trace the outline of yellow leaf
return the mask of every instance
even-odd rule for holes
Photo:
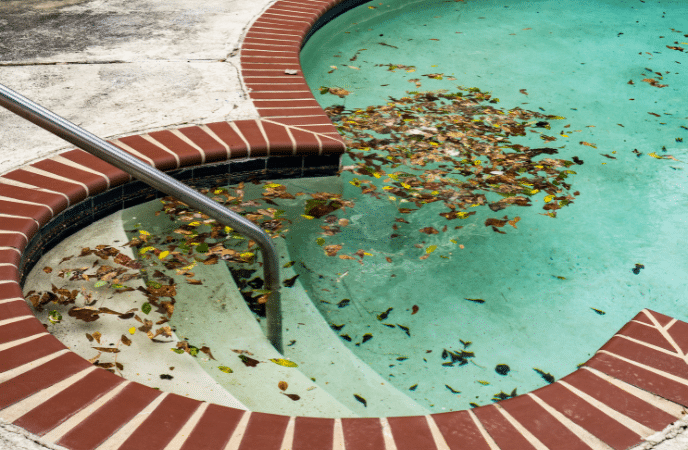
[[[452,239],[449,241],[453,243],[456,244],[458,243],[455,239]]]
[[[307,219],[308,220],[313,220],[314,218],[313,216],[302,214],[301,216]]]
[[[168,251],[162,251],[158,256],[159,259],[162,260],[170,254],[170,252]]]
[[[226,366],[218,366],[218,369],[223,372],[226,373],[233,373],[233,370],[230,368]]]
[[[650,156],[657,159],[662,159],[661,156],[660,156],[656,153],[654,152],[652,152],[648,155]]]
[[[248,259],[253,257],[254,255],[254,253],[250,252],[243,252],[245,253],[241,253],[240,256],[243,259]]]
[[[405,183],[401,183],[402,187],[404,187],[406,189],[411,189],[411,186],[409,184]]]
[[[136,331],[136,327],[132,327],[128,329],[128,332],[132,335],[134,335]]]
[[[142,248],[139,250],[139,254],[143,254],[154,249],[154,247],[150,246]]]
[[[544,201],[547,203],[553,200],[555,196],[553,195],[546,195],[548,196],[544,197]]]
[[[433,252],[437,249],[437,245],[431,245],[426,249],[426,253],[429,254]]]
[[[477,380],[480,384],[485,385],[489,385],[490,383],[486,381],[482,380]]]
[[[150,235],[150,233],[144,230],[139,230],[139,233],[142,235],[146,235],[146,236]]]
[[[388,199],[391,201],[396,201],[396,198],[392,196],[388,196]]]
[[[200,222],[198,221],[195,221],[191,222],[187,225],[190,226],[195,227],[200,225]]]
[[[291,361],[285,359],[279,358],[271,358],[270,361],[281,366],[293,368],[298,366],[297,364]]]
[[[385,186],[384,185],[383,190],[391,190],[394,188],[390,186]]]
[[[281,185],[276,183],[271,183],[266,185],[265,184],[265,188],[269,188],[273,189],[276,188],[281,187]]]

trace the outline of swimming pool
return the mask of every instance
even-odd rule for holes
[[[407,446],[425,442],[433,448],[446,448],[448,443],[452,447],[468,440],[483,445],[494,445],[494,439],[502,445],[507,436],[513,437],[513,433],[524,435],[529,442],[537,442],[537,438],[542,439],[549,443],[549,438],[560,438],[566,434],[561,428],[552,428],[553,424],[549,424],[548,433],[543,435],[533,427],[532,423],[515,409],[517,403],[522,406],[529,396],[523,396],[517,401],[506,401],[503,408],[498,408],[493,406],[477,409],[475,416],[468,412],[464,414],[450,414],[424,418],[420,417],[411,417],[407,420],[379,419],[346,421],[328,420],[316,423],[303,418],[297,418],[290,421],[257,413],[240,415],[231,415],[231,428],[225,433],[219,433],[226,437],[220,437],[215,434],[209,438],[227,441],[231,439],[230,446],[237,446],[242,442],[242,449],[249,442],[259,442],[267,448],[278,448],[283,441],[288,445],[293,442],[295,448],[301,448],[307,440],[305,433],[313,433],[333,440],[333,446],[338,448],[346,443],[346,448],[362,448],[372,442],[380,448],[384,446],[388,448],[412,448]],[[136,439],[143,439],[147,442],[156,442],[156,448],[160,442],[169,442],[178,429],[182,432],[195,431],[188,440],[184,439],[188,445],[190,441],[198,442],[200,435],[196,431],[209,423],[209,416],[211,412],[216,414],[221,411],[213,408],[207,409],[205,404],[197,410],[193,406],[177,402],[172,405],[172,396],[160,406],[172,406],[176,410],[184,410],[183,414],[176,418],[173,424],[168,423],[171,434],[167,432],[153,433],[148,432],[144,435],[137,430],[138,426],[142,422],[130,423],[117,435],[125,437],[136,430]],[[601,436],[605,434],[585,423],[583,429],[577,428],[561,414],[570,414],[568,408],[559,415],[553,415],[570,430],[580,433],[591,429],[592,434],[579,434],[587,443],[592,436]],[[634,323],[653,323],[657,319],[661,326],[668,328],[674,322],[659,315],[648,313],[646,318],[641,312]],[[148,424],[161,419],[163,412],[159,406],[164,396],[158,396],[145,411],[154,413],[145,423]],[[631,376],[624,373],[616,372],[612,369],[603,369],[606,371],[610,370],[617,377],[642,386],[647,386],[645,381],[640,378],[633,378],[640,375],[637,371]],[[587,365],[601,368],[599,364],[608,353],[614,354],[620,350],[617,344],[613,348],[609,345],[604,348],[605,355],[599,354]],[[537,396],[529,398],[546,398],[549,405],[555,405],[552,414],[561,409],[559,405],[547,396],[547,392],[554,393],[554,387],[560,383],[556,383],[551,389],[538,390]],[[617,415],[613,420],[602,414],[599,418],[609,428],[614,426],[615,421],[622,420],[630,427],[631,423]],[[91,427],[92,431],[99,436],[109,436],[103,431],[102,427],[95,418],[90,421],[90,425],[99,425],[95,428]],[[603,441],[617,444],[623,440],[620,434],[613,438],[609,436],[602,437]],[[659,405],[658,400],[651,397],[641,395],[631,390],[634,394],[646,402],[651,401],[655,405]],[[258,431],[268,424],[273,431],[270,439]],[[586,371],[582,370],[567,378],[568,381],[580,380]],[[664,391],[665,387],[655,385],[650,391],[655,392]],[[465,429],[467,434],[469,428],[474,431],[469,435],[459,432],[458,428]],[[465,418],[474,421],[475,425],[469,425],[461,421]],[[99,407],[104,404],[110,406],[104,400],[91,409]],[[55,200],[55,209],[60,212],[59,201]],[[581,405],[573,406],[568,407],[580,411]],[[414,429],[412,437],[408,432],[410,425]],[[670,330],[672,334],[681,327],[676,326]],[[2,303],[11,303],[13,299],[7,299]],[[176,446],[182,445],[175,437]],[[75,423],[72,419],[69,426],[74,427]],[[668,398],[678,399],[669,393]],[[302,123],[304,118],[294,118]],[[494,427],[501,423],[501,430]],[[138,410],[146,405],[134,407]],[[630,328],[622,333],[629,334]],[[126,391],[130,398],[131,389]],[[636,356],[628,356],[635,361]],[[647,411],[651,407],[647,406],[643,409]],[[511,414],[516,414],[517,422]],[[624,410],[626,415],[633,413]],[[627,436],[632,440],[638,438],[631,438],[632,434]],[[531,430],[537,437],[532,434],[526,430]],[[628,395],[620,392],[616,395]],[[196,410],[192,418],[190,413]],[[615,337],[614,342],[621,342]],[[107,400],[112,397],[108,393]],[[131,441],[127,441],[126,445],[130,445]],[[665,409],[667,404],[662,404]],[[531,413],[535,412],[531,407]],[[223,415],[229,417],[229,413]],[[569,438],[566,442],[572,442]],[[587,386],[582,389],[588,390]],[[127,423],[121,421],[116,423]]]

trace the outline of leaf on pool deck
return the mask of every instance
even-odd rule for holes
[[[591,307],[591,309],[597,313],[597,314],[601,315],[605,315],[606,313],[607,312],[594,308]]]
[[[101,313],[115,315],[121,316],[123,313],[121,313],[105,307],[101,307],[97,310]]]
[[[224,366],[218,366],[218,369],[223,372],[226,373],[233,373],[233,371],[230,367]]]
[[[91,347],[94,349],[101,352],[110,353],[118,353],[121,351],[117,348],[111,347]]]
[[[123,334],[121,337],[121,340],[124,345],[129,346],[130,346],[132,342],[128,337]]]
[[[280,358],[273,358],[269,360],[278,365],[285,367],[293,368],[298,367],[298,364],[292,361],[286,359]]]
[[[211,350],[206,346],[204,346],[200,348],[200,351],[208,355],[211,359],[216,360],[212,354]]]
[[[100,344],[101,343],[101,339],[102,335],[100,332],[96,331],[97,332],[92,333],[92,336],[94,340]]]
[[[296,401],[300,400],[300,396],[296,394],[293,394],[281,393],[291,399],[292,401]]]
[[[423,233],[430,235],[437,234],[440,232],[438,230],[432,227],[426,227],[419,230],[422,234]]]
[[[412,308],[412,315],[415,315],[419,310],[419,306],[417,305],[413,305]]]
[[[62,315],[56,310],[51,310],[48,316],[49,321],[54,324],[59,323],[62,319]]]
[[[299,275],[298,274],[290,278],[283,280],[283,285],[290,288],[293,287]]]
[[[128,332],[132,335],[134,335],[136,330],[136,328],[134,327],[130,327],[128,330]]]
[[[555,380],[555,378],[549,373],[547,373],[537,368],[533,368],[533,370],[539,374],[547,383],[552,384]]]
[[[91,334],[85,333],[86,337],[89,341],[89,342],[93,342],[94,339],[92,335]]]
[[[484,299],[474,298],[465,298],[465,300],[466,300],[477,303],[485,303],[485,301]]]
[[[255,367],[261,362],[255,359],[254,359],[240,353],[239,358],[247,367]]]
[[[151,312],[152,308],[151,304],[147,302],[146,302],[142,305],[141,310],[144,314],[148,314]]]
[[[282,391],[286,391],[286,390],[288,387],[288,383],[284,381],[279,381],[278,386],[278,388]]]
[[[48,274],[49,274],[54,270],[51,267],[47,266],[43,268],[43,271]]]
[[[358,401],[363,404],[364,407],[367,407],[367,403],[366,399],[361,396],[357,394],[354,394],[354,398]]]

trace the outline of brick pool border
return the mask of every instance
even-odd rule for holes
[[[578,370],[546,387],[495,404],[464,411],[409,417],[334,419],[292,417],[238,410],[165,393],[123,379],[88,363],[61,344],[35,319],[22,294],[21,285],[28,270],[52,245],[83,226],[120,209],[158,195],[155,191],[130,180],[130,176],[82,151],[76,149],[14,170],[0,177],[0,418],[42,437],[44,442],[76,450],[104,449],[189,450],[203,449],[276,450],[320,450],[531,449],[627,449],[682,417],[688,402],[688,324],[649,310],[642,310]],[[241,46],[241,73],[261,118],[172,129],[116,139],[113,144],[182,180],[231,182],[253,178],[282,178],[334,173],[345,145],[313,97],[302,76],[298,56],[303,40],[323,21],[360,2],[278,0],[252,24]]]

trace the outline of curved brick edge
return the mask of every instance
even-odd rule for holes
[[[125,173],[81,151],[77,149],[0,176],[0,418],[43,437],[45,442],[73,449],[119,449],[182,450],[203,449],[276,450],[333,449],[359,450],[478,449],[626,449],[681,417],[688,402],[688,324],[644,309],[576,372],[544,388],[495,404],[466,411],[411,417],[332,419],[282,416],[237,410],[164,393],[120,378],[87,363],[46,332],[27,305],[20,288],[20,278],[51,243],[77,228],[149,195]],[[333,170],[343,149],[342,141],[313,98],[300,75],[297,50],[320,16],[331,13],[337,1],[278,1],[248,31],[242,50],[242,74],[263,119],[203,125],[121,138],[112,142],[126,151],[184,180],[211,178],[230,181],[248,177],[305,176]],[[298,70],[297,76],[283,74],[285,69]]]

